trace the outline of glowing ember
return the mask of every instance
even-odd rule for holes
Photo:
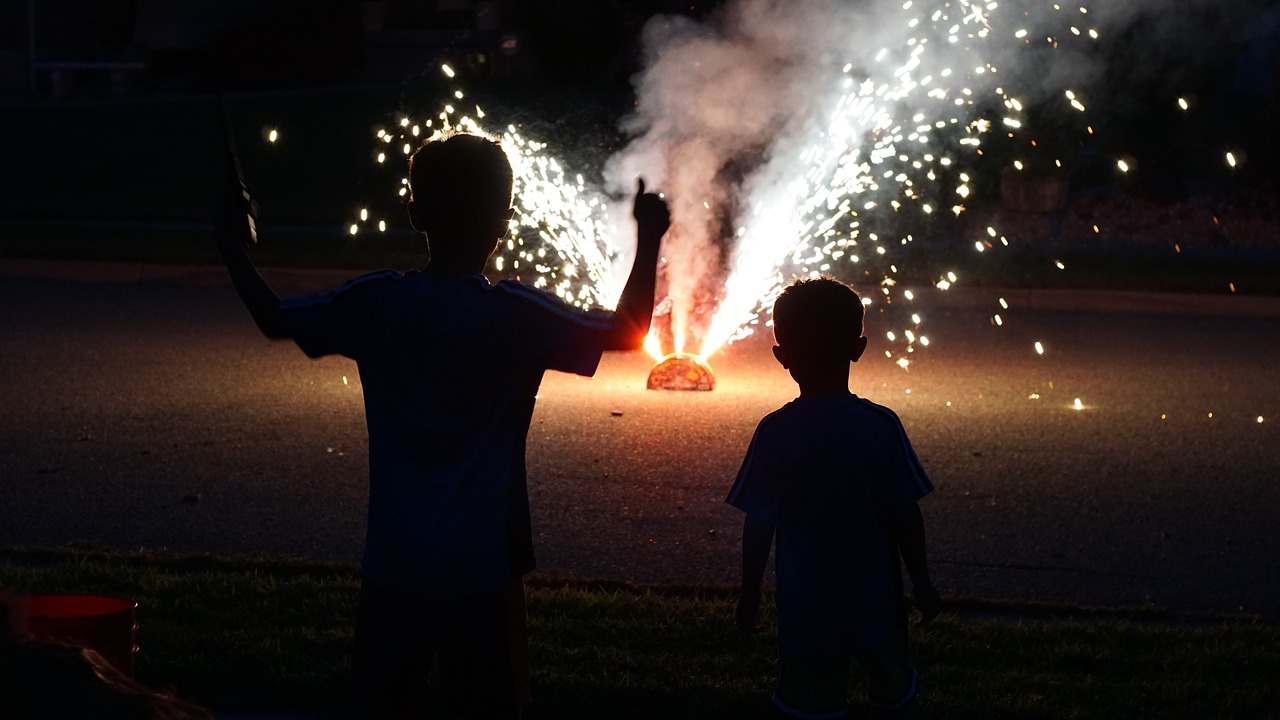
[[[709,391],[715,388],[715,377],[709,365],[699,356],[687,354],[673,354],[660,361],[650,372],[647,383],[647,389]]]

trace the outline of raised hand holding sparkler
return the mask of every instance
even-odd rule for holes
[[[670,226],[670,214],[665,200],[657,194],[646,192],[644,180],[639,177],[633,207],[633,215],[637,223],[637,250],[631,271],[616,307],[613,330],[605,345],[607,350],[632,350],[641,348],[650,328],[654,306],[656,282],[656,268],[661,241]]]
[[[251,189],[243,174],[235,148],[230,122],[221,100],[219,100],[224,132],[224,174],[222,182],[218,184],[214,226],[215,241],[225,261],[234,286],[262,333],[268,338],[281,339],[290,337],[280,318],[280,299],[260,274],[248,253],[248,246],[257,243],[256,225],[258,206]]]
[[[224,241],[235,241],[247,244],[257,244],[257,224],[258,204],[251,187],[244,176],[236,148],[230,119],[223,100],[219,97],[218,104],[222,122],[224,153],[226,168],[225,184],[219,187],[217,235],[220,243]]]

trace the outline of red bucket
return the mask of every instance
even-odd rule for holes
[[[26,632],[31,638],[56,641],[94,650],[123,674],[132,679],[134,672],[134,664],[137,603],[125,597],[88,594],[45,594],[25,596]]]

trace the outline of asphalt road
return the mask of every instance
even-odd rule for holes
[[[856,392],[897,409],[938,489],[922,503],[936,583],[948,595],[1108,606],[1150,605],[1181,611],[1248,612],[1280,619],[1280,372],[1280,301],[1093,293],[959,292],[919,300],[930,343],[905,372],[886,359],[880,315],[868,318],[873,347],[853,371]],[[309,362],[292,344],[263,341],[219,271],[8,262],[0,268],[0,545],[85,543],[128,549],[280,554],[356,562],[363,540],[367,458],[359,383],[354,364],[338,357]],[[740,516],[722,502],[757,420],[796,393],[762,341],[748,339],[711,358],[720,386],[710,394],[644,391],[650,360],[641,354],[608,355],[594,380],[549,373],[543,385],[529,438],[528,465],[540,572],[546,575],[675,584],[734,583],[737,577]],[[323,287],[340,275],[275,273],[274,282],[289,291]],[[1011,302],[998,328],[989,319],[1001,294]]]

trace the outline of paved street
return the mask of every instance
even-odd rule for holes
[[[880,316],[868,318],[872,347],[854,372],[857,392],[898,410],[939,490],[923,503],[936,579],[944,593],[998,599],[1256,612],[1280,619],[1280,431],[1280,301],[1011,291],[1001,328],[988,321],[1000,293],[969,291],[919,301],[931,345],[915,353],[909,372],[887,361]],[[336,357],[310,362],[290,344],[263,341],[219,272],[197,269],[141,273],[137,267],[9,264],[0,271],[0,544],[74,543],[187,551],[266,552],[355,562],[361,548],[367,456],[358,380],[353,363]],[[608,356],[594,380],[549,374],[543,385],[529,440],[528,464],[541,572],[549,575],[678,584],[733,583],[737,576],[739,515],[722,501],[757,419],[795,395],[794,387],[761,341],[747,340],[711,358],[720,386],[711,394],[644,391],[650,359],[637,353]],[[272,278],[290,291],[318,287],[342,276],[281,272]]]

